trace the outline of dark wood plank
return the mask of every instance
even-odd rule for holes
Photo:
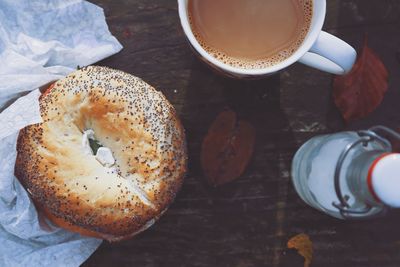
[[[381,106],[367,118],[346,126],[331,99],[332,76],[297,64],[275,76],[259,81],[241,81],[224,78],[215,74],[196,59],[187,45],[178,20],[176,0],[96,0],[92,2],[104,7],[111,32],[124,44],[124,51],[100,63],[138,75],[163,92],[176,108],[186,128],[189,150],[189,172],[183,187],[175,202],[157,224],[134,239],[116,244],[103,244],[83,266],[216,266],[220,267],[275,266],[302,266],[302,260],[295,252],[286,249],[286,242],[291,236],[303,232],[309,234],[314,242],[315,255],[313,266],[373,267],[380,266],[400,266],[400,228],[400,212],[393,212],[385,218],[363,222],[344,222],[333,219],[306,206],[297,196],[290,183],[290,167],[292,156],[300,145],[313,135],[347,129],[358,129],[381,123],[395,128],[400,125],[399,109],[400,93],[400,65],[395,56],[400,47],[400,0],[328,0],[328,13],[325,29],[343,38],[356,47],[360,47],[366,32],[371,46],[381,57],[391,72],[390,89]],[[205,184],[199,161],[200,145],[210,123],[224,106],[231,106],[240,116],[253,122],[257,131],[257,142],[254,156],[246,172],[239,180],[218,189],[210,188]]]

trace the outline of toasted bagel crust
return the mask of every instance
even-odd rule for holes
[[[162,94],[140,79],[124,72],[104,67],[91,66],[79,70],[56,82],[51,90],[46,92],[40,99],[40,111],[44,122],[29,126],[20,131],[17,146],[17,158],[15,168],[15,174],[36,202],[46,210],[55,223],[73,226],[82,233],[85,231],[108,240],[118,240],[134,234],[159,216],[173,200],[182,183],[186,167],[186,148],[184,130],[172,106]],[[83,131],[92,129],[101,145],[110,149],[116,161],[116,170],[105,167],[92,155],[85,152],[82,142]]]

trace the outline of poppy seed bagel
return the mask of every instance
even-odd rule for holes
[[[98,237],[111,241],[116,241],[128,238],[150,226],[170,205],[182,184],[187,162],[185,136],[183,128],[173,107],[163,95],[139,78],[123,72],[105,67],[89,66],[72,73],[65,78],[58,81],[40,97],[40,112],[44,122],[26,127],[20,132],[17,144],[17,158],[15,168],[15,174],[39,208],[56,224],[67,229],[86,235]],[[92,145],[94,141],[100,146],[96,152]]]

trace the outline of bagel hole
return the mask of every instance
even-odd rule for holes
[[[88,138],[89,142],[89,144],[92,150],[94,155],[96,155],[97,152],[100,147],[103,147],[98,141],[90,138]]]

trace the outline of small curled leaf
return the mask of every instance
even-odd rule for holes
[[[305,259],[304,263],[304,267],[309,267],[311,263],[313,255],[313,247],[312,242],[309,237],[309,236],[303,233],[297,235],[293,237],[288,241],[287,246],[290,249],[296,249],[301,256]]]

